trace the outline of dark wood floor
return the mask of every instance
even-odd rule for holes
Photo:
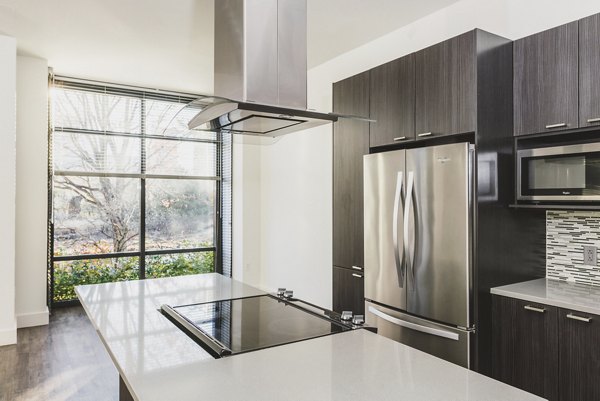
[[[78,401],[118,401],[119,380],[118,373],[89,320],[81,307],[69,307],[55,310],[52,314],[49,326],[43,326],[18,330],[18,345],[0,347],[0,401],[22,401],[26,400],[61,401],[69,400]]]

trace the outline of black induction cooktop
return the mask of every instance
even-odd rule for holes
[[[161,312],[199,344],[217,358],[223,357],[333,334],[351,330],[353,326],[340,320],[339,315],[299,300],[292,300],[270,295],[258,296],[179,306],[162,305]]]

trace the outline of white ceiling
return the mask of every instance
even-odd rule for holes
[[[219,0],[0,0],[0,33],[16,37],[20,54],[46,58],[57,73],[72,76],[192,92],[212,93],[213,23],[213,2]],[[453,0],[308,0],[308,66],[313,67],[457,1]]]

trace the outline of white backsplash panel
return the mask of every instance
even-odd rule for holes
[[[576,211],[547,211],[546,218],[546,272],[547,278],[600,286],[600,267],[583,265],[583,245],[595,246],[600,250],[600,212]]]

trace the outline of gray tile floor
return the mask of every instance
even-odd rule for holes
[[[118,401],[118,373],[89,320],[81,307],[68,307],[70,308],[55,309],[51,317],[49,326],[18,329],[18,345],[0,347],[0,401],[66,401]]]

